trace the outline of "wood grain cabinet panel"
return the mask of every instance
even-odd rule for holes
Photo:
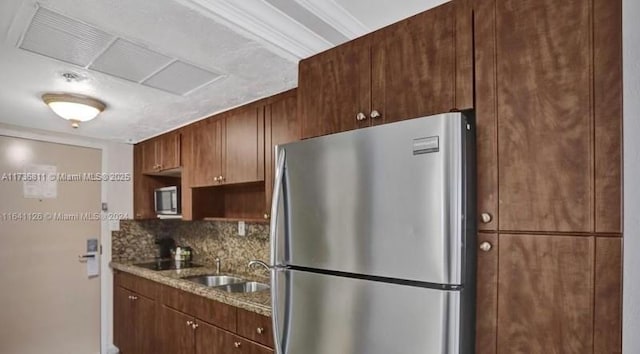
[[[622,353],[622,238],[596,238],[595,271],[595,297],[594,342],[594,354]]]
[[[189,160],[185,162],[185,169],[189,169],[188,176],[190,180],[189,187],[201,187],[214,185],[218,184],[216,178],[222,175],[223,171],[223,132],[225,123],[223,119],[208,119],[197,123],[191,131],[188,148],[189,152],[188,156]]]
[[[497,234],[489,234],[479,233],[477,242],[479,247],[486,243],[490,246],[490,250],[484,251],[479,248],[477,256],[477,281],[476,324],[476,354],[496,354],[497,329],[498,285],[498,260],[499,240]]]
[[[593,4],[594,24],[594,107],[595,129],[595,231],[607,233],[622,233],[622,95],[622,0],[594,0]]]
[[[475,66],[475,98],[476,139],[477,177],[477,194],[478,230],[498,230],[498,147],[496,98],[495,25],[495,0],[474,0],[474,12],[476,20],[474,24]],[[489,216],[489,220],[484,222],[480,216],[483,212]]]
[[[590,2],[579,0],[497,0],[496,4],[498,136],[500,230],[589,232],[593,230],[593,146],[591,121],[591,29]]]
[[[237,328],[237,333],[241,336],[271,348],[274,348],[272,324],[272,318],[242,309],[238,309]]]
[[[262,108],[251,107],[244,109],[238,109],[231,112],[225,119],[225,138],[224,136],[225,147],[223,156],[224,160],[223,179],[222,183],[229,184],[262,181],[264,177],[264,114]]]
[[[455,108],[455,70],[456,60],[455,43],[455,11],[453,3],[448,3],[392,25],[374,33],[372,43],[372,109],[380,112],[381,118],[371,120],[373,124],[391,122],[446,112]]]
[[[196,335],[196,354],[232,354],[236,353],[241,354],[272,354],[273,350],[252,342],[228,332],[205,323],[200,323]]]
[[[132,303],[129,298],[132,293],[118,286],[114,286],[114,297],[113,301],[114,311],[114,343],[119,349],[122,354],[133,354],[135,349],[133,334],[133,323],[130,319],[132,311]]]
[[[192,317],[165,306],[160,306],[160,319],[158,323],[158,353],[163,354],[193,354],[195,346],[195,333],[194,328],[188,323],[195,323],[195,319]]]
[[[157,153],[156,154],[160,170],[164,170],[173,169],[181,167],[181,136],[179,132],[175,131],[163,135],[157,138],[158,140],[156,144]]]
[[[273,190],[276,158],[274,149],[276,145],[283,144],[296,141],[301,140],[301,123],[297,111],[297,97],[294,92],[289,96],[280,100],[275,101],[266,107],[265,122],[265,195],[266,202],[265,205],[265,214],[268,219],[271,211],[271,202]]]
[[[369,125],[368,120],[357,121],[358,112],[368,115],[371,109],[371,70],[370,37],[362,37],[301,61],[299,65],[298,100],[298,110],[302,123],[302,138],[308,138],[335,133]]]
[[[498,305],[497,353],[511,354],[516,353],[591,353],[593,349],[594,293],[594,263],[595,241],[593,237],[575,236],[501,235],[499,240]]]

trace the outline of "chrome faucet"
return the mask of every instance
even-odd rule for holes
[[[271,268],[268,264],[263,261],[259,260],[251,260],[248,264],[247,268],[254,268],[254,266],[258,265],[263,267],[268,271],[270,272]]]
[[[216,270],[216,274],[220,274],[221,270],[221,262],[220,258],[216,258],[215,260]]]

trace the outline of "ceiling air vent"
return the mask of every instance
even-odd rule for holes
[[[96,28],[41,7],[39,6],[20,44],[20,48],[62,61],[85,67],[90,64],[92,60],[104,50],[115,37]]]
[[[169,64],[173,59],[169,57],[122,39],[117,39],[106,51],[91,64],[90,69],[118,77],[138,83]]]
[[[196,89],[219,79],[223,76],[217,73],[211,72],[181,61],[176,61],[165,68],[158,72],[141,84],[179,95],[185,95]]]

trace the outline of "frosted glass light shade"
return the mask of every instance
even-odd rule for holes
[[[84,96],[67,94],[46,94],[42,96],[43,101],[51,108],[53,112],[62,118],[71,121],[74,128],[78,127],[80,122],[85,122],[93,119],[97,117],[97,115],[105,109],[105,104],[93,98]]]

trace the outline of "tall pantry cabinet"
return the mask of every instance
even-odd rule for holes
[[[477,353],[613,353],[621,351],[621,268],[622,231],[621,152],[622,134],[621,0],[474,0],[475,103],[477,130],[479,240]]]

